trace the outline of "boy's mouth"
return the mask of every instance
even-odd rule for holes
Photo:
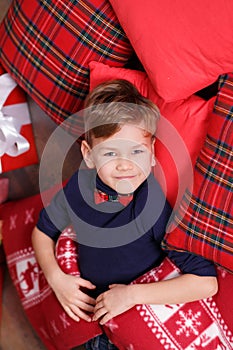
[[[132,179],[136,177],[136,175],[126,175],[122,176],[116,176],[116,179],[119,180],[128,180]]]

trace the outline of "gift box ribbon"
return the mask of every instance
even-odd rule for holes
[[[18,118],[16,116],[9,114],[11,110],[16,108],[12,106],[3,107],[9,95],[14,89],[17,85],[15,81],[12,79],[8,73],[7,73],[0,76],[0,158],[5,154],[14,157],[16,157],[29,150],[30,146],[29,142],[20,134],[20,129],[23,124],[28,124],[28,115]],[[0,174],[2,169],[0,162]]]

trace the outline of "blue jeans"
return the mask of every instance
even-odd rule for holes
[[[89,340],[85,345],[85,349],[88,350],[118,350],[118,349],[114,344],[110,342],[106,335],[104,333],[94,338]]]

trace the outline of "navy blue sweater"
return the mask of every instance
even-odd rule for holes
[[[116,195],[116,192],[102,182],[94,170],[78,170],[71,178],[63,190],[58,193],[51,202],[49,206],[41,211],[37,227],[56,242],[61,232],[67,225],[72,224],[77,234],[79,261],[81,276],[96,285],[95,296],[108,289],[108,285],[114,283],[128,283],[152,268],[159,265],[166,255],[180,268],[183,273],[189,273],[204,276],[215,276],[216,272],[213,264],[201,257],[189,253],[172,251],[164,252],[161,248],[161,242],[165,233],[166,226],[172,211],[159,185],[152,174],[141,185],[134,193],[133,199],[125,208],[120,202],[106,202],[95,205],[94,196],[95,188],[111,195]]]

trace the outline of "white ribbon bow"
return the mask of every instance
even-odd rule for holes
[[[17,86],[16,82],[12,79],[8,73],[7,73],[0,76],[0,158],[5,154],[15,157],[27,151],[30,147],[30,145],[26,138],[20,135],[20,129],[22,125],[22,121],[17,120],[17,117],[4,113],[7,107],[3,107],[4,104],[12,90]],[[1,163],[0,165],[0,173],[1,171]]]

